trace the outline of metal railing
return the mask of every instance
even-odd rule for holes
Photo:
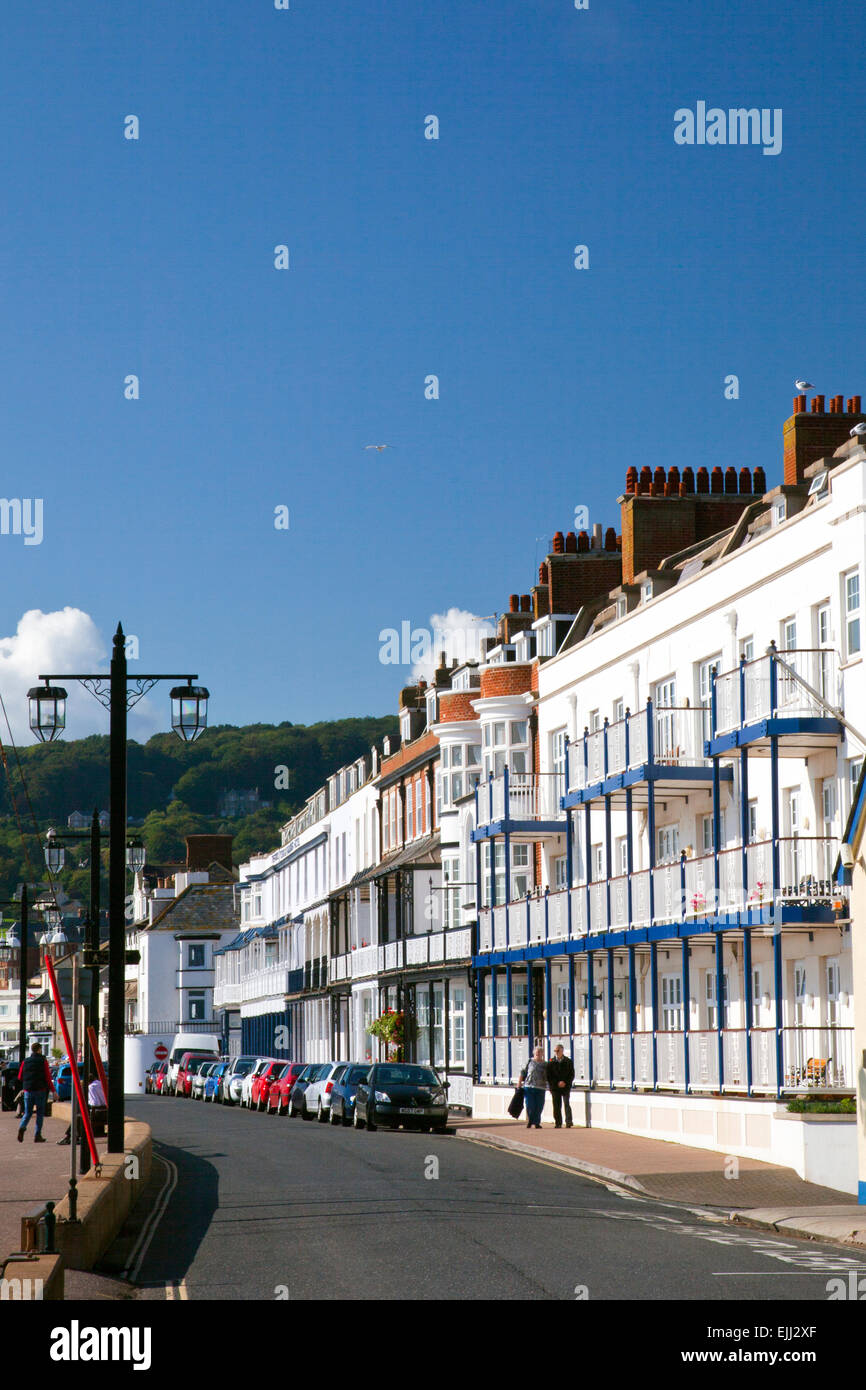
[[[709,706],[654,706],[650,700],[645,709],[635,714],[627,712],[621,720],[592,731],[585,731],[583,736],[569,745],[567,775],[568,791],[578,791],[600,783],[607,777],[638,768],[646,764],[680,766],[708,766],[703,747],[704,738],[709,736]]]
[[[479,783],[476,789],[479,825],[505,820],[527,822],[565,821],[559,801],[564,791],[563,778],[557,773],[516,773],[507,768],[504,773]]]
[[[819,717],[828,715],[824,702],[832,708],[838,707],[840,698],[835,651],[827,648],[801,649],[779,652],[772,645],[767,653],[749,662],[744,661],[735,669],[717,674],[715,680],[715,734],[721,734],[766,718],[794,716]]]
[[[555,1034],[544,1040],[545,1055],[560,1042],[575,1064],[575,1084],[617,1089],[656,1089],[674,1092],[717,1092],[774,1094],[779,1090],[785,1094],[853,1092],[856,1078],[853,1028],[837,1026],[820,1027],[788,1026],[779,1029],[783,1062],[781,1085],[777,1077],[777,1030],[773,1028],[723,1028],[721,1081],[719,1063],[719,1032],[715,1029],[671,1029]],[[481,1083],[514,1084],[530,1052],[527,1035],[481,1037]],[[686,1056],[689,1081],[686,1085]]]

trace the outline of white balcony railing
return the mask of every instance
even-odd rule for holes
[[[836,709],[840,702],[836,654],[832,649],[820,648],[778,652],[772,651],[736,669],[718,674],[715,683],[716,705],[716,733],[720,734],[771,717],[820,717],[828,715],[827,705]]]
[[[509,771],[478,784],[478,818],[481,825],[504,820],[528,822],[566,821],[560,805],[560,799],[564,792],[563,778],[557,773],[541,773],[521,774]]]
[[[703,748],[704,739],[709,736],[709,707],[647,707],[644,711],[626,716],[621,720],[586,734],[569,746],[568,789],[574,791],[598,784],[606,777],[641,767],[651,760],[654,764],[700,766],[708,765]]]

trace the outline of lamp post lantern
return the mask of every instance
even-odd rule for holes
[[[28,691],[31,728],[38,739],[49,743],[60,736],[66,724],[66,689],[55,682],[74,680],[87,688],[110,712],[109,934],[108,973],[108,1151],[114,1153],[124,1151],[124,995],[126,952],[125,894],[127,811],[127,718],[129,709],[157,683],[164,680],[185,682],[171,690],[173,729],[184,742],[192,742],[204,731],[207,721],[208,689],[194,684],[198,677],[190,673],[128,675],[124,630],[119,622],[114,637],[109,674],[40,674],[38,678],[46,684]]]

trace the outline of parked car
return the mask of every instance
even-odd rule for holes
[[[243,1078],[241,1090],[241,1105],[251,1109],[252,1103],[252,1087],[255,1080],[269,1064],[276,1059],[268,1057],[258,1057],[250,1071]]]
[[[157,1094],[167,1094],[167,1090],[169,1069],[169,1062],[166,1060],[160,1064],[158,1069],[153,1078],[152,1087],[153,1092]]]
[[[202,1100],[204,1096],[204,1089],[206,1080],[215,1066],[219,1065],[219,1062],[209,1062],[202,1063],[197,1071],[192,1074],[191,1078],[190,1095],[192,1099]]]
[[[72,1082],[72,1071],[71,1064],[67,1062],[60,1065],[54,1078],[58,1101],[67,1101],[71,1100]],[[78,1075],[83,1081],[84,1073],[84,1063],[78,1063]]]
[[[155,1079],[157,1074],[164,1064],[156,1060],[147,1070],[145,1074],[145,1094],[151,1094],[155,1092]]]
[[[357,1064],[349,1062],[339,1069],[332,1078],[332,1088],[330,1102],[330,1123],[347,1125],[352,1123],[357,1088],[360,1083],[365,1081],[370,1071],[370,1063]]]
[[[18,1076],[19,1065],[16,1059],[12,1059],[3,1064],[2,1075],[2,1111],[9,1111],[15,1109],[15,1098],[19,1091]]]
[[[290,1092],[288,1113],[291,1118],[301,1114],[306,1119],[311,1119],[312,1115],[307,1111],[304,1102],[304,1095],[309,1084],[318,1073],[319,1069],[323,1064],[315,1063],[305,1065],[299,1074]]]
[[[241,1091],[244,1078],[252,1069],[257,1059],[253,1056],[246,1055],[236,1057],[229,1062],[228,1068],[221,1080],[221,1093],[220,1098],[223,1104],[230,1105],[241,1103]]]
[[[204,1101],[219,1102],[221,1081],[230,1064],[226,1060],[213,1065],[205,1081],[203,1097]]]
[[[266,1109],[268,1097],[271,1085],[283,1072],[287,1065],[286,1060],[269,1060],[266,1066],[251,1080],[251,1105],[258,1110]]]
[[[185,1053],[179,1065],[174,1091],[174,1095],[187,1098],[191,1096],[193,1078],[203,1065],[213,1063],[214,1059],[211,1054],[203,1054]]]
[[[218,1060],[220,1053],[219,1039],[213,1034],[179,1033],[174,1037],[168,1060],[169,1068],[170,1090],[176,1092],[177,1075],[180,1063],[185,1053],[193,1052],[197,1055],[208,1054],[212,1060]]]
[[[321,1123],[326,1123],[330,1116],[331,1096],[335,1074],[348,1064],[344,1062],[328,1062],[320,1065],[316,1075],[312,1078],[304,1093],[304,1110],[314,1117]]]
[[[353,1121],[354,1127],[375,1130],[379,1125],[426,1131],[445,1132],[448,1117],[447,1086],[432,1068],[421,1065],[391,1062],[374,1064],[365,1080],[357,1086]]]
[[[268,1112],[280,1115],[288,1111],[291,1091],[296,1081],[306,1065],[299,1062],[290,1062],[286,1066],[281,1075],[273,1081],[270,1087],[268,1097]]]

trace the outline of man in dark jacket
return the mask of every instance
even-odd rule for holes
[[[574,1077],[574,1065],[570,1058],[565,1056],[563,1047],[560,1043],[555,1049],[547,1068],[548,1083],[552,1097],[555,1125],[556,1129],[562,1127],[562,1110],[564,1102],[566,1127],[572,1127],[573,1122],[569,1096]]]
[[[45,1114],[47,1099],[50,1092],[57,1094],[47,1060],[42,1054],[40,1042],[33,1042],[30,1054],[22,1063],[17,1076],[23,1090],[25,1103],[24,1114],[17,1133],[18,1142],[22,1142],[31,1114],[36,1113],[34,1142],[40,1143],[46,1142],[41,1133]]]

